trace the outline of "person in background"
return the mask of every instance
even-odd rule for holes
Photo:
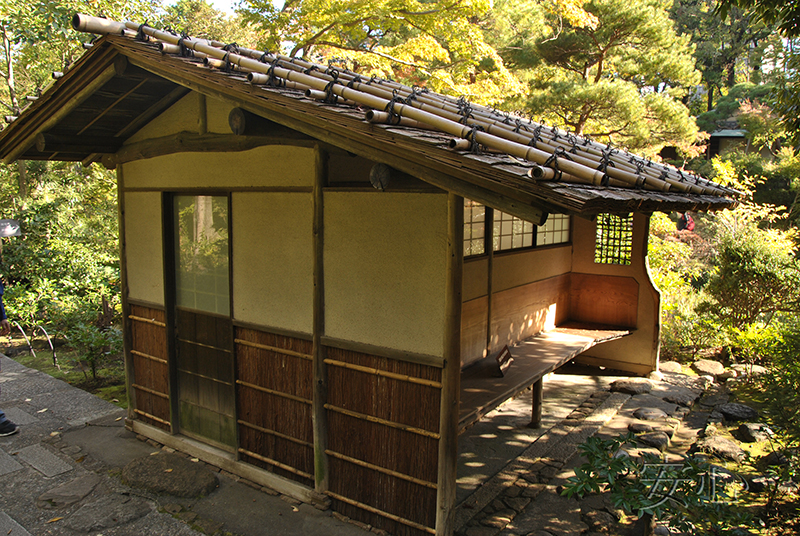
[[[679,218],[677,225],[677,228],[679,231],[684,230],[693,231],[695,227],[695,223],[691,215],[687,212],[683,212],[685,213],[680,213]]]
[[[11,330],[11,326],[4,308],[3,302],[4,286],[0,281],[0,336],[4,336],[9,334]],[[0,221],[0,237],[20,236],[20,230],[18,222],[14,220],[8,220],[4,219]],[[4,412],[0,409],[0,437],[9,436],[18,432],[20,428],[7,418]]]

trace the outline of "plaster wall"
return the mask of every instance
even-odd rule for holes
[[[124,165],[127,188],[177,189],[271,187],[311,187],[314,175],[314,151],[310,148],[283,146],[265,146],[246,151],[215,153],[182,152],[129,162]]]
[[[129,299],[141,300],[157,305],[164,306],[164,286],[162,232],[162,213],[161,194],[157,192],[129,192],[124,195],[124,211],[127,281]]]
[[[232,267],[234,319],[244,322],[306,333],[312,333],[313,303],[313,236],[312,231],[313,211],[311,195],[304,193],[235,192],[232,196]]]
[[[202,108],[200,93],[190,92],[128,139],[126,145],[153,138],[158,138],[176,134],[180,132],[199,132],[200,120]],[[205,101],[206,126],[208,133],[223,134],[231,134],[228,117],[233,105],[208,97]]]
[[[574,246],[573,263],[573,271],[577,273],[620,276],[633,278],[639,284],[638,297],[638,312],[635,331],[624,338],[600,344],[579,357],[578,361],[604,366],[638,374],[645,374],[657,368],[660,331],[660,294],[653,284],[649,274],[646,257],[649,232],[649,215],[635,213],[633,223],[632,263],[626,266],[618,265],[596,264],[594,260],[596,229],[595,222],[581,218],[574,218],[573,237]]]
[[[447,194],[325,191],[324,199],[325,334],[334,338],[365,343],[393,349],[437,356],[443,356],[445,308],[447,232]]]

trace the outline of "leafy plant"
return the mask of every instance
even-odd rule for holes
[[[613,504],[630,514],[636,514],[640,519],[639,527],[642,534],[652,534],[655,519],[666,522],[672,527],[693,534],[750,534],[755,522],[752,516],[737,508],[737,500],[728,486],[709,487],[715,475],[709,462],[688,457],[678,464],[663,463],[656,457],[648,454],[641,460],[631,457],[621,449],[626,445],[635,443],[635,436],[630,433],[616,438],[604,439],[594,436],[578,447],[587,461],[575,470],[576,476],[569,478],[562,495],[569,497],[602,492],[609,493]]]
[[[120,330],[113,327],[100,328],[95,325],[79,322],[70,327],[66,334],[72,345],[81,350],[81,359],[89,365],[92,375],[92,379],[97,380],[97,368],[110,356],[119,354],[122,350],[122,334]]]

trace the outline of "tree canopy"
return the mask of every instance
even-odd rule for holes
[[[500,31],[496,46],[510,68],[529,84],[528,94],[515,103],[537,117],[568,127],[577,133],[610,141],[652,154],[665,145],[687,146],[693,142],[697,131],[681,98],[700,78],[700,73],[695,69],[688,37],[676,34],[667,9],[671,3],[664,0],[590,0],[582,6],[592,18],[592,23],[573,23],[557,16],[551,11],[533,6],[521,11],[519,2],[510,0],[494,5]]]
[[[422,84],[441,92],[464,96],[481,103],[495,102],[507,93],[518,94],[523,88],[505,67],[501,58],[484,39],[482,30],[491,7],[490,0],[441,1],[397,0],[381,0],[370,2],[355,0],[288,0],[279,7],[270,0],[248,0],[242,11],[246,21],[255,25],[261,32],[260,48],[285,49],[289,55],[321,56],[343,60],[355,72],[398,78],[410,84]]]

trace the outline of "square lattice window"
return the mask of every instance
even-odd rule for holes
[[[596,236],[595,263],[602,264],[631,265],[633,229],[633,215],[599,214],[596,221]]]

